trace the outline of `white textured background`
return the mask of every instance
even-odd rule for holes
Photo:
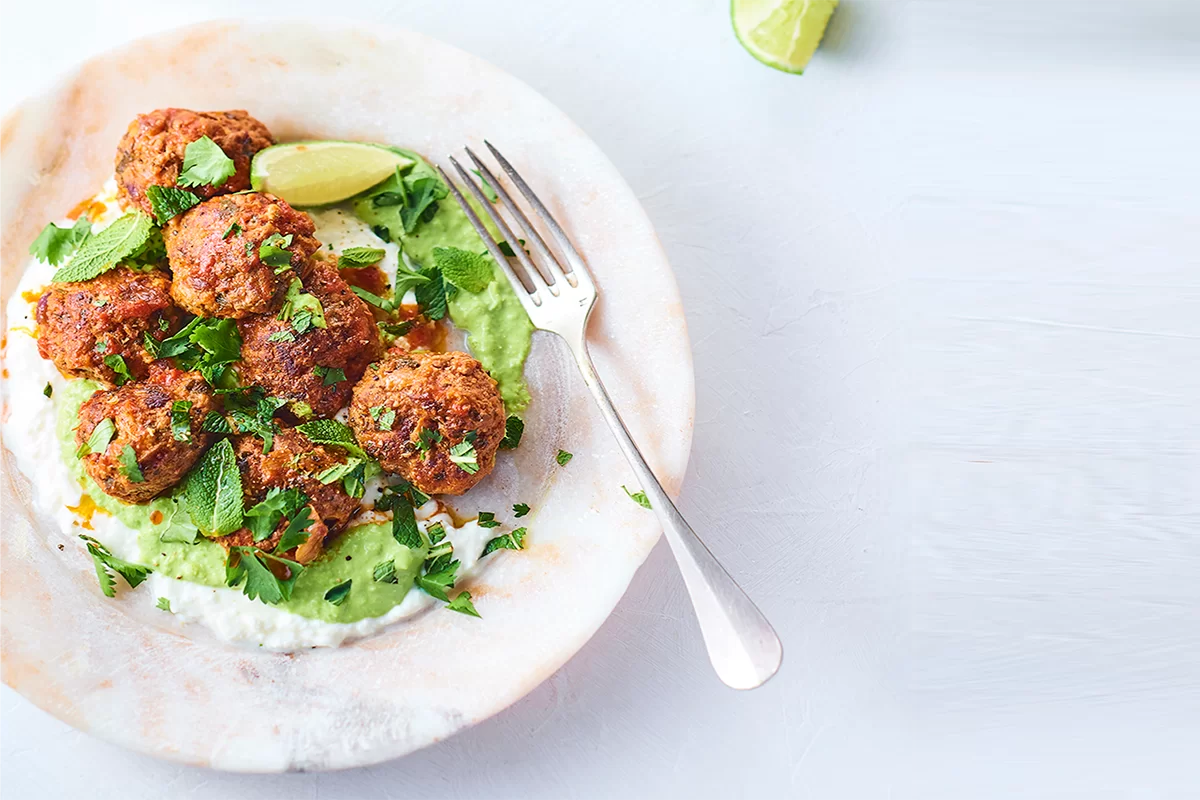
[[[7,108],[74,62],[122,39],[208,17],[324,12],[412,27],[477,53],[529,82],[572,116],[609,154],[643,201],[671,257],[685,299],[696,362],[699,411],[682,510],[776,623],[787,652],[782,673],[762,690],[738,695],[713,678],[666,546],[656,549],[612,618],[573,661],[514,708],[448,742],[377,767],[324,775],[234,776],[149,761],[70,730],[4,688],[0,756],[3,798],[732,798],[1196,797],[1200,790],[1200,218],[1200,2],[844,2],[808,75],[789,77],[756,64],[734,42],[722,0],[217,2],[211,0],[7,3],[0,28],[3,106]]]

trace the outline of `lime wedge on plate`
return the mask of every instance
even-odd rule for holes
[[[413,164],[412,160],[386,147],[365,143],[338,141],[308,141],[275,145],[261,150],[254,156],[251,166],[251,183],[254,190],[272,193],[295,206],[314,206],[340,202],[379,183],[393,174],[395,170]]]
[[[764,64],[789,73],[800,74],[808,63],[819,44],[838,0],[731,0],[731,14],[734,30],[739,40],[751,55]]]

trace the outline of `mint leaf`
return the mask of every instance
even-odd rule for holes
[[[475,474],[479,472],[480,468],[477,458],[478,454],[473,444],[469,441],[464,441],[451,447],[448,454],[450,461],[455,464],[462,470],[468,474]]]
[[[440,270],[445,280],[466,291],[476,293],[483,291],[491,281],[494,274],[489,260],[484,256],[454,247],[435,247],[432,252],[434,266]]]
[[[524,429],[524,423],[522,419],[515,415],[509,415],[506,420],[505,431],[505,435],[499,445],[499,449],[516,449],[521,441]]]
[[[435,522],[427,526],[426,534],[431,544],[435,545],[443,541],[447,536],[444,526],[439,522]]]
[[[445,602],[450,601],[446,590],[452,587],[456,579],[457,571],[460,565],[460,561],[454,560],[435,570],[429,570],[415,578],[415,584],[424,591],[432,596]]]
[[[303,329],[297,329],[301,334],[310,326],[323,329],[327,327],[323,307],[319,299],[311,294],[302,292],[302,284],[299,278],[293,278],[286,293],[285,299],[277,318],[284,321],[293,320],[293,328],[299,327],[294,319],[305,313],[309,315],[305,321]]]
[[[475,174],[479,179],[482,192],[490,203],[496,203],[499,198],[497,192],[478,170],[472,169],[471,172]]]
[[[106,418],[95,426],[86,441],[77,448],[76,453],[77,458],[82,458],[88,454],[105,452],[115,435],[116,430],[114,420]]]
[[[413,507],[408,503],[394,503],[392,510],[392,534],[395,540],[401,545],[414,550],[422,549],[423,543],[416,522]]]
[[[527,528],[521,527],[510,532],[494,538],[488,541],[480,557],[484,557],[495,551],[500,549],[519,550],[523,549],[523,545],[524,539],[527,534]]]
[[[462,591],[456,597],[449,601],[446,607],[450,610],[479,618],[481,617],[473,605],[470,593],[467,591]],[[484,185],[487,185],[485,181]]]
[[[216,411],[209,411],[204,418],[201,424],[202,431],[224,434],[231,434],[235,431],[225,416]]]
[[[278,526],[281,519],[295,514],[309,499],[299,490],[294,488],[284,489],[272,487],[263,500],[246,510],[244,524],[252,533],[254,542],[262,541],[269,538]]]
[[[557,453],[556,458],[557,463],[561,466],[565,466],[573,457],[572,453],[560,449]]]
[[[314,374],[322,378],[322,386],[328,386],[348,380],[347,379],[343,369],[339,368],[316,365],[313,369]]]
[[[192,401],[181,400],[172,402],[170,418],[172,437],[175,441],[188,442],[192,441],[190,411],[193,405]]]
[[[91,233],[91,225],[86,215],[81,215],[71,228],[61,228],[53,223],[47,224],[29,248],[29,253],[39,260],[57,267],[70,256],[83,243],[88,239]]]
[[[386,313],[391,313],[396,309],[397,305],[396,301],[383,298],[358,286],[350,286],[351,290],[361,299],[365,302],[380,309]]]
[[[236,165],[213,140],[206,135],[186,145],[182,170],[176,182],[181,186],[202,186],[206,185],[217,186],[222,184],[236,173]]]
[[[119,262],[141,251],[150,239],[155,230],[151,217],[139,212],[132,212],[119,218],[102,231],[84,242],[67,265],[59,269],[52,278],[52,282],[72,282],[89,280],[116,266]]]
[[[356,247],[343,250],[338,259],[338,268],[359,268],[369,266],[377,263],[385,257],[386,251],[381,248]]]
[[[640,491],[631,493],[623,484],[621,487],[630,498],[639,505],[646,509],[652,509],[651,503],[644,491]]]
[[[396,576],[394,560],[389,560],[376,565],[373,571],[373,579],[377,582],[396,584],[399,580]]]
[[[296,429],[314,443],[342,447],[350,454],[365,459],[369,458],[355,440],[352,430],[346,425],[336,420],[327,419],[309,421],[300,425]]]
[[[134,379],[131,374],[123,357],[119,354],[104,356],[103,363],[111,369],[112,369],[116,376],[116,385],[121,386]]]
[[[526,516],[530,511],[530,505],[523,503],[517,503],[512,506],[514,516],[518,518]]]
[[[144,483],[145,479],[137,460],[135,452],[131,446],[127,444],[123,448],[118,456],[119,470],[132,484]]]
[[[201,200],[193,193],[180,189],[153,185],[146,188],[146,195],[150,202],[155,217],[159,225],[163,225],[172,218],[197,205]]]
[[[444,318],[448,310],[446,291],[444,279],[440,271],[435,267],[429,267],[421,270],[420,274],[426,278],[425,282],[415,285],[413,289],[419,307],[423,314],[432,322]]]
[[[431,176],[415,179],[410,183],[402,182],[408,194],[407,201],[399,211],[401,222],[406,233],[412,233],[418,222],[426,222],[430,220],[437,209],[437,201],[447,196],[448,192],[439,179]]]
[[[228,439],[222,439],[209,449],[200,461],[188,474],[183,483],[183,494],[189,514],[196,525],[206,536],[215,537],[231,533],[243,526],[242,484],[232,445]]]
[[[324,595],[324,599],[334,605],[339,606],[343,604],[349,595],[352,584],[352,578],[347,580],[330,588]]]

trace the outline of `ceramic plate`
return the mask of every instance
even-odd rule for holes
[[[60,531],[29,510],[29,485],[4,449],[2,565],[3,679],[37,705],[77,728],[147,754],[193,764],[242,771],[320,770],[370,764],[426,746],[507,707],[553,673],[586,642],[614,607],[661,532],[653,516],[628,500],[621,488],[633,478],[564,348],[550,335],[538,333],[528,371],[534,396],[523,446],[458,507],[468,513],[520,497],[536,507],[526,551],[495,560],[470,587],[483,620],[452,613],[428,613],[342,648],[277,654],[221,645],[137,603],[103,599],[76,531]],[[524,84],[475,57],[412,32],[322,24],[229,22],[190,27],[136,42],[88,62],[51,92],[20,105],[5,121],[3,136],[3,301],[7,302],[40,227],[94,193],[111,173],[116,143],[134,114],[165,106],[211,109],[247,108],[281,139],[320,138],[383,141],[410,147],[443,164],[447,154],[487,138],[498,145],[538,190],[583,252],[602,294],[589,334],[597,366],[629,426],[669,491],[677,491],[689,452],[693,409],[693,375],[684,317],[673,275],[648,220],[632,192],[598,148],[563,114]],[[566,469],[552,463],[559,447],[576,454]],[[22,378],[5,372],[5,397]]]

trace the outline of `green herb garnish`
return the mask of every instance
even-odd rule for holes
[[[141,252],[148,245],[155,230],[153,222],[149,216],[139,212],[132,212],[119,218],[99,233],[87,239],[82,243],[69,263],[57,270],[52,279],[54,283],[83,281],[92,279],[114,267],[121,261]]]
[[[468,615],[480,618],[480,615],[473,605],[470,593],[464,590],[451,600],[447,604],[446,608]],[[487,185],[485,181],[484,185]]]
[[[315,521],[312,516],[312,507],[306,503],[291,518],[288,525],[274,551],[278,554],[285,553],[307,542],[310,537],[310,530]]]
[[[236,173],[236,165],[214,141],[206,135],[186,145],[182,170],[176,182],[181,186],[202,186],[206,185],[217,186],[221,185]]]
[[[499,449],[516,449],[521,441],[525,425],[522,419],[514,414],[507,417],[505,427],[505,435],[499,445]]]
[[[385,406],[370,407],[369,412],[378,430],[390,431],[395,423],[396,411]]]
[[[496,203],[499,198],[495,190],[487,180],[478,170],[472,169],[471,171],[479,178],[482,191],[485,196],[490,203]]]
[[[631,492],[623,485],[621,487],[630,498],[639,505],[646,509],[651,509],[652,507],[651,503],[644,491]]]
[[[557,463],[561,466],[565,466],[573,457],[572,453],[560,449],[557,453],[556,458]]]
[[[356,247],[344,250],[338,258],[338,266],[356,268],[366,267],[377,263],[385,257],[386,251],[381,248]]]
[[[169,599],[165,597],[159,597],[156,604],[156,608],[171,613],[171,607]]]
[[[118,354],[104,356],[103,363],[111,369],[112,369],[116,376],[116,383],[119,387],[134,379],[131,374],[123,357]]]
[[[231,533],[242,527],[243,515],[242,483],[232,445],[228,439],[222,439],[208,450],[197,465],[185,477],[182,488],[185,504],[193,522],[206,536],[215,537]]]
[[[446,281],[468,292],[477,293],[483,291],[493,278],[493,271],[489,259],[479,254],[452,247],[434,247],[433,252],[433,264],[441,273]]]
[[[373,571],[373,579],[377,582],[397,584],[398,580],[396,574],[394,560],[389,560],[376,565]]]
[[[245,511],[245,527],[251,531],[254,543],[269,539],[284,517],[292,517],[308,502],[308,498],[299,490],[294,488],[284,489],[272,487],[263,499]]]
[[[527,528],[521,527],[510,532],[494,538],[487,543],[480,557],[484,557],[495,551],[500,549],[519,550],[523,549],[523,545],[524,539],[527,534]]]
[[[278,233],[273,233],[264,240],[258,250],[260,259],[263,263],[276,268],[276,273],[290,267],[292,255],[286,248],[291,246],[293,239],[293,234],[282,235]]]
[[[322,385],[327,386],[346,381],[347,379],[343,369],[339,368],[316,365],[313,369],[313,373],[322,379]]]
[[[242,226],[236,222],[232,222],[222,234],[222,239],[226,240],[233,236],[240,235],[243,230]]]
[[[91,236],[91,225],[86,215],[81,215],[71,228],[61,228],[53,223],[47,224],[29,248],[29,253],[39,260],[57,267],[68,258]]]
[[[448,310],[448,305],[445,282],[441,272],[437,267],[428,267],[420,271],[420,275],[426,278],[425,282],[417,284],[413,289],[420,310],[429,320],[434,321],[444,318]]]
[[[295,428],[311,441],[317,444],[338,446],[344,449],[350,454],[365,460],[369,458],[356,441],[352,430],[345,424],[333,419],[322,419],[303,423]]]
[[[455,464],[461,469],[468,474],[475,474],[479,471],[480,467],[477,460],[478,454],[472,442],[468,441],[464,441],[451,447],[448,454],[450,461]]]
[[[495,516],[493,512],[479,512],[477,520],[477,524],[481,527],[486,528],[492,528],[497,527],[501,524],[495,520]]]
[[[115,580],[107,570],[111,569],[118,573],[132,589],[141,584],[152,570],[148,567],[125,561],[116,557],[100,541],[82,534],[79,538],[85,542],[88,551],[92,556],[102,592],[107,597],[115,597]]]
[[[53,393],[53,387],[51,383],[47,382],[43,390],[44,397],[51,398]]]
[[[180,189],[153,185],[146,188],[146,195],[150,202],[156,220],[160,226],[165,224],[171,219],[198,204],[200,200],[194,193]]]
[[[518,518],[526,516],[530,511],[530,505],[523,503],[517,503],[512,506],[514,516]]]
[[[266,553],[254,547],[235,546],[230,548],[226,566],[226,586],[235,587],[244,579],[243,593],[249,597],[271,605],[290,599],[295,583],[304,570],[303,566],[296,562]],[[285,579],[279,578],[271,568],[268,563],[281,567],[290,576]]]
[[[334,605],[339,606],[343,604],[349,595],[352,583],[352,578],[347,580],[330,588],[324,595],[324,599]]]
[[[192,441],[190,411],[193,406],[193,401],[180,400],[172,403],[170,417],[172,436],[174,440],[184,442]]]
[[[104,453],[115,436],[116,430],[114,421],[106,417],[93,428],[87,440],[76,449],[76,457],[81,458],[92,453]]]

